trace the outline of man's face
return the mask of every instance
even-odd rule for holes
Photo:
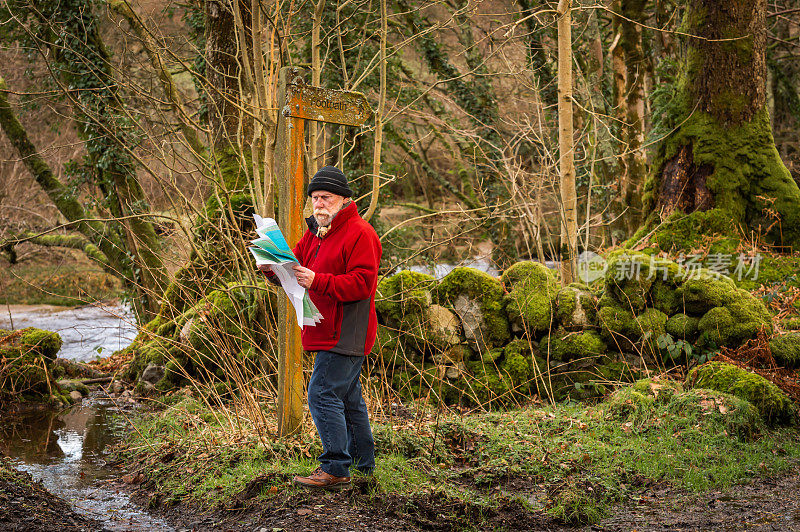
[[[346,198],[342,196],[326,191],[315,191],[311,194],[311,198],[313,210],[313,214],[317,222],[321,226],[327,226],[331,223],[333,216],[339,212],[343,206],[344,202]]]

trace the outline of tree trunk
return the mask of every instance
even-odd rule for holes
[[[574,158],[572,91],[572,56],[571,33],[571,0],[560,0],[557,11],[558,16],[558,103],[560,186],[563,213],[560,256],[562,284],[567,285],[575,279],[577,266],[576,262],[577,234],[577,203]]]
[[[687,213],[718,208],[749,234],[752,229],[774,245],[800,247],[800,191],[781,160],[775,146],[766,105],[766,74],[765,57],[766,41],[766,0],[725,0],[705,1],[695,0],[689,4],[684,24],[687,33],[699,37],[686,39],[687,51],[680,90],[682,109],[677,119],[678,129],[662,143],[652,179],[648,181],[644,200],[649,227],[679,211]]]
[[[619,218],[614,226],[631,235],[641,222],[642,211],[641,196],[646,174],[646,161],[644,147],[644,131],[645,106],[644,95],[645,61],[642,42],[642,26],[645,4],[644,0],[617,0],[614,4],[615,43],[612,53],[614,76],[614,93],[616,113],[620,129],[619,178],[618,208],[615,210]]]

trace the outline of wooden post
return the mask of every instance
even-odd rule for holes
[[[362,93],[323,89],[306,85],[296,67],[282,67],[279,74],[277,143],[275,155],[279,202],[278,223],[290,247],[299,241],[304,231],[302,214],[306,193],[304,186],[304,165],[305,121],[309,120],[353,126],[363,125],[372,115],[372,111]],[[294,434],[302,424],[304,387],[301,338],[294,307],[286,296],[278,307],[278,395],[277,402],[279,437]]]
[[[288,243],[292,246],[297,243],[302,235],[302,212],[305,198],[303,169],[304,119],[291,117],[288,110],[289,84],[302,84],[298,68],[282,67],[279,74],[279,110],[276,155],[276,172],[279,201],[278,223]],[[303,414],[302,408],[304,389],[301,337],[294,308],[288,297],[282,297],[278,309],[278,372],[278,417],[279,437],[294,434],[301,426]]]

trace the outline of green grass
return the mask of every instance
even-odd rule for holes
[[[409,422],[373,423],[378,453],[373,498],[391,494],[410,498],[435,493],[482,508],[490,509],[512,498],[532,512],[545,512],[566,522],[596,522],[648,481],[665,481],[693,493],[723,489],[757,476],[778,473],[792,466],[800,456],[800,443],[795,428],[766,428],[750,404],[716,392],[692,390],[653,395],[641,386],[622,390],[596,407],[573,403],[471,415],[460,418],[443,414],[418,427]],[[195,400],[185,400],[160,413],[141,416],[121,453],[144,469],[149,479],[174,501],[189,499],[210,505],[217,504],[244,490],[251,480],[263,475],[259,497],[291,492],[291,476],[312,471],[321,446],[310,429],[292,440],[260,442],[244,428],[237,436],[232,426],[219,425]],[[530,503],[529,495],[544,491],[540,504]]]

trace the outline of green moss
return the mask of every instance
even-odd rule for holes
[[[508,346],[504,349],[504,361],[502,365],[502,369],[510,379],[517,392],[521,394],[527,394],[529,387],[529,382],[533,377],[533,360],[529,353],[519,348],[519,346],[515,345],[509,349]]]
[[[558,283],[553,272],[540,263],[529,261],[514,264],[504,272],[501,278],[504,287],[509,291],[505,300],[505,308],[509,318],[517,327],[528,332],[532,336],[536,336],[552,327],[555,320],[556,300],[559,289]]]
[[[504,271],[501,277],[501,282],[507,291],[511,291],[518,283],[532,283],[542,285],[547,285],[555,292],[558,283],[554,272],[541,263],[533,261],[522,261],[514,264]]]
[[[792,369],[800,367],[800,332],[790,332],[783,334],[774,336],[770,341],[770,348],[773,356],[779,365]]]
[[[432,303],[432,291],[436,282],[432,276],[407,270],[403,270],[392,276],[382,279],[378,286],[376,296],[376,310],[386,322],[392,322],[396,325],[408,322],[410,317],[420,317]]]
[[[666,321],[665,328],[666,332],[677,339],[681,339],[692,342],[697,338],[698,330],[699,318],[693,317],[682,313],[673,315]]]
[[[800,317],[790,317],[782,320],[781,325],[785,330],[800,330]]]
[[[597,299],[591,291],[584,285],[577,285],[573,284],[563,288],[557,293],[557,316],[559,323],[567,329],[585,327],[597,324]]]
[[[22,330],[18,340],[18,343],[23,350],[30,350],[50,360],[55,360],[63,342],[59,334],[49,331],[30,327]]]
[[[598,312],[598,319],[601,329],[601,335],[608,345],[617,347],[620,351],[628,351],[632,349],[634,343],[640,338],[641,332],[639,328],[632,312],[609,302],[606,306],[601,306]],[[601,297],[601,305],[604,303]]]
[[[648,308],[635,318],[636,324],[642,338],[642,353],[653,357],[659,352],[656,344],[657,338],[665,333],[665,326],[668,319],[667,315],[660,311],[654,308]]]
[[[709,274],[704,270],[700,270],[697,274],[686,280],[679,289],[679,296],[683,302],[687,313],[702,314],[715,307],[721,307],[733,301],[737,296],[737,289],[732,280],[726,277],[716,277]]]
[[[791,401],[787,395],[776,386],[763,377],[732,365],[720,362],[712,362],[692,369],[688,375],[686,381],[687,386],[695,388],[709,388],[731,394],[754,405],[765,420],[771,423],[786,422],[791,420],[793,409]]]
[[[477,339],[479,344],[485,347],[504,345],[510,337],[508,320],[504,308],[504,290],[499,280],[486,273],[472,268],[458,267],[453,270],[440,281],[435,291],[436,298],[442,305],[453,308],[459,313],[459,305],[467,300],[475,303],[479,307],[482,317],[482,322],[479,326],[480,332]]]
[[[636,427],[658,424],[666,417],[677,427],[718,433],[724,432],[747,440],[756,435],[764,424],[757,409],[747,401],[724,392],[708,389],[698,389],[684,390],[681,383],[666,379],[643,379],[628,387],[619,389],[602,404],[613,419],[631,424]]]
[[[565,361],[594,357],[604,354],[607,350],[606,346],[599,334],[593,331],[569,332],[560,327],[552,333],[544,337],[540,345],[542,357],[549,357],[554,360]]]
[[[683,389],[681,383],[669,379],[649,378],[638,380],[630,386],[623,387],[614,392],[604,403],[610,416],[620,421],[627,421],[631,419],[641,420],[651,416],[656,405],[665,405],[671,402],[675,395],[682,393]]]
[[[688,214],[678,211],[670,215],[659,227],[653,235],[652,239],[662,251],[689,253],[693,250],[701,248],[710,253],[733,254],[740,244],[739,230],[732,230],[730,214],[720,209],[711,209],[707,211],[696,211]]]
[[[787,284],[785,285],[800,288],[800,256],[794,255],[781,255],[765,253],[759,253],[758,266],[748,273],[751,265],[748,265],[742,273],[741,280],[737,274],[734,280],[740,288],[750,291],[756,290],[763,285]]]
[[[713,196],[718,213],[713,216],[726,217],[736,225],[747,227],[765,235],[770,242],[800,248],[800,190],[782,162],[776,149],[766,106],[757,111],[753,118],[740,124],[721,124],[710,114],[697,109],[687,100],[678,130],[666,138],[653,165],[653,172],[645,187],[644,201],[646,213],[654,211],[662,166],[674,157],[683,146],[691,146],[694,165],[699,166],[708,165],[712,171],[706,180],[707,187]],[[780,223],[766,214],[767,208],[779,216]]]
[[[746,340],[755,337],[761,329],[767,334],[771,334],[773,329],[771,318],[762,301],[755,298],[745,291],[737,289],[733,294],[734,299],[725,306],[712,308],[701,318],[698,324],[698,330],[705,335],[718,346],[725,346],[736,347]]]

